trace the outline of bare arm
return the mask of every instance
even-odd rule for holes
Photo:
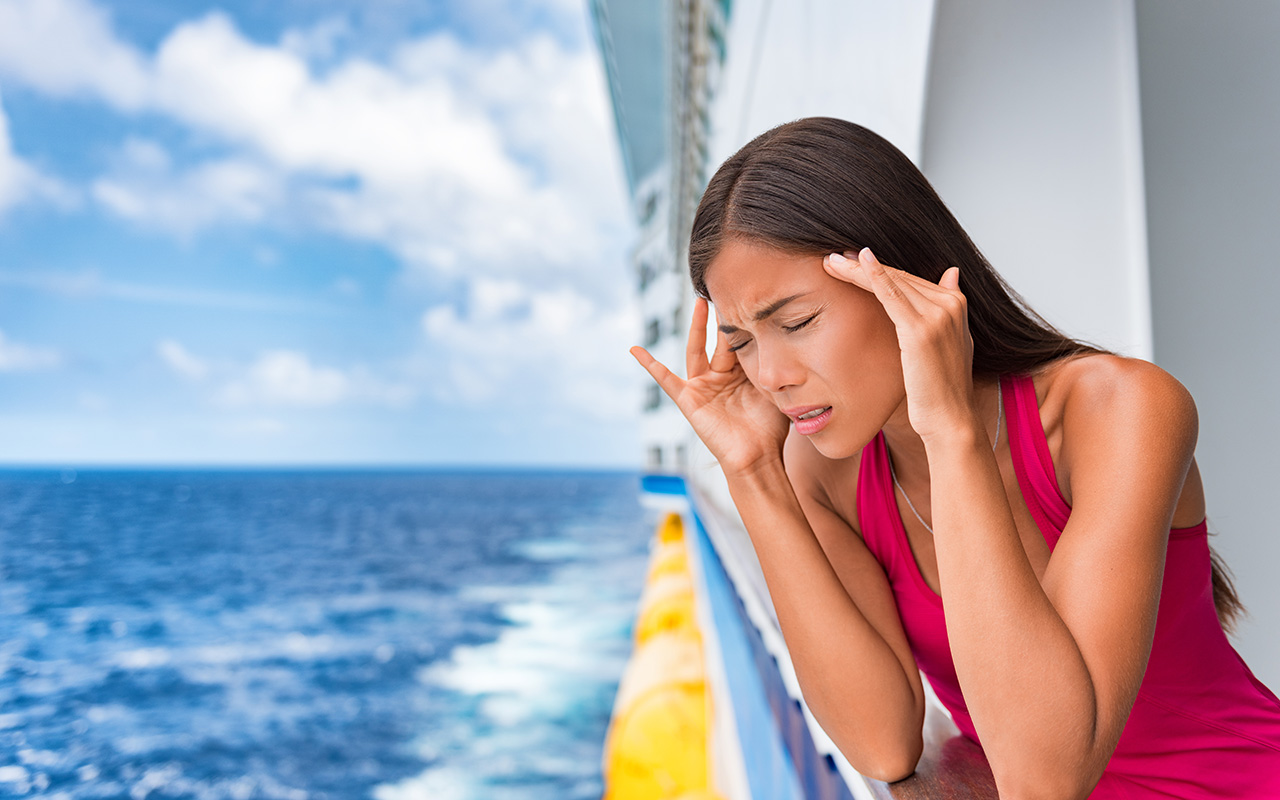
[[[922,728],[925,707],[922,684],[883,571],[856,532],[822,500],[822,492],[797,465],[811,446],[792,437],[787,446],[789,481],[779,465],[753,474],[730,476],[729,487],[756,550],[809,709],[858,772],[887,782],[911,775],[923,749]]]
[[[817,719],[855,768],[867,775],[892,782],[912,773],[922,751],[923,690],[884,575],[856,533],[835,513],[816,501],[802,470],[792,472],[801,488],[798,496],[783,465],[783,446],[790,424],[771,402],[750,384],[721,332],[714,356],[708,361],[705,351],[706,302],[700,299],[695,305],[686,355],[688,378],[682,380],[638,346],[631,351],[676,404],[718,460],[758,556],[804,694]],[[800,454],[788,455],[795,466]],[[833,562],[843,571],[838,577]]]
[[[1040,583],[1020,543],[1000,477],[979,422],[926,442],[930,466],[937,561],[956,673],[1002,794],[1018,797],[1086,797],[1115,749],[1144,674],[1154,632],[1169,526],[1192,457],[1197,429],[1195,409],[1189,395],[1175,380],[1153,366],[1129,361],[1081,379],[1068,398],[1064,427],[1071,439],[1073,512]]]
[[[1197,431],[1195,406],[1184,388],[1155,365],[1102,355],[1065,365],[1056,381],[1065,381],[1064,449],[1071,453],[1073,511],[1041,580],[1036,576],[1020,540],[1005,490],[981,421],[975,417],[966,304],[955,267],[946,271],[937,284],[883,265],[865,248],[856,259],[828,257],[827,272],[874,293],[896,326],[911,425],[924,442],[930,473],[934,542],[951,651],[962,690],[1002,796],[1076,798],[1088,795],[1111,757],[1135,699],[1151,649],[1171,519],[1193,455]]]

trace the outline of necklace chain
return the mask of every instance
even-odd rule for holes
[[[933,535],[933,530],[930,525],[926,523],[899,482],[894,471],[891,457],[886,446],[886,457],[888,461],[891,477],[896,487],[902,494],[912,512],[929,533]],[[999,440],[1003,414],[1003,398],[999,380],[997,386],[998,413],[995,437],[992,448],[993,452],[997,449]]]

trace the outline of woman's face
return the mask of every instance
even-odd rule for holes
[[[827,275],[820,256],[798,256],[745,240],[727,241],[706,272],[706,283],[720,326],[752,384],[792,419],[796,432],[808,436],[819,452],[831,459],[856,455],[903,403],[905,395],[899,350],[894,325],[872,293]]]

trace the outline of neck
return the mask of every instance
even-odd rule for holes
[[[917,499],[915,490],[911,492],[913,501],[919,506],[927,501],[929,474],[927,455],[923,440],[912,427],[909,420],[907,400],[904,398],[882,429],[896,476],[904,486],[917,487],[922,490],[922,497]],[[999,403],[998,382],[994,379],[975,379],[973,391],[975,407],[979,418],[985,421],[989,442],[996,442]],[[1004,420],[999,420],[1000,429],[1007,429]],[[1010,410],[1004,408],[1004,415],[1006,419]],[[1006,437],[1001,435],[999,440],[1003,442]]]

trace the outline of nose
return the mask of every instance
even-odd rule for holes
[[[803,381],[803,368],[797,359],[785,348],[770,343],[760,342],[756,349],[756,384],[758,388],[769,392],[778,393]]]

